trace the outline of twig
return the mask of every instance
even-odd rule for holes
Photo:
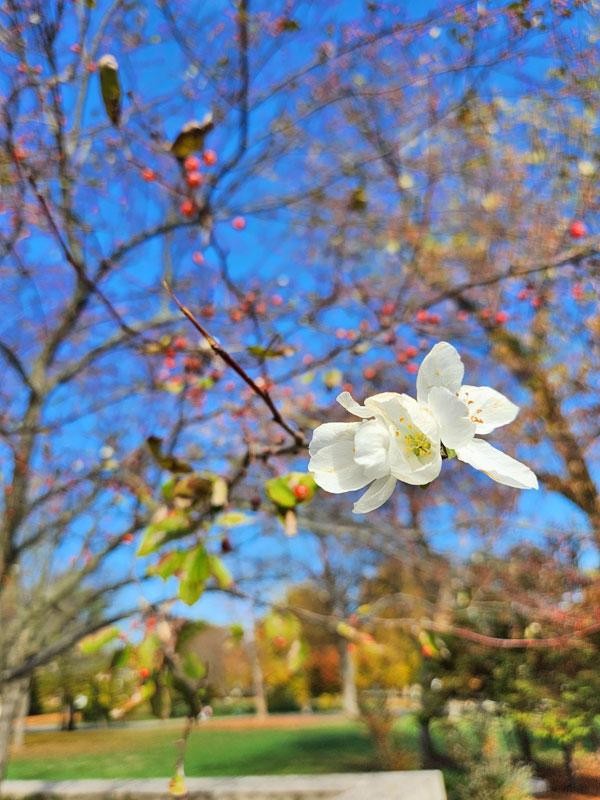
[[[268,391],[260,387],[243,368],[219,343],[195,317],[192,313],[176,296],[168,283],[164,280],[163,285],[171,298],[183,314],[201,334],[214,352],[230,367],[235,371],[238,375],[264,403],[271,412],[273,421],[289,434],[294,439],[295,445],[299,448],[305,448],[307,444],[306,438],[302,432],[293,429],[284,419],[274,403]]]

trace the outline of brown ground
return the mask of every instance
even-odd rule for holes
[[[549,771],[545,776],[550,780],[553,786],[557,787],[557,791],[552,792],[544,796],[543,800],[600,800],[600,757],[591,755],[578,759],[577,764],[578,777],[576,790],[570,792],[559,788],[564,782],[561,773],[557,771],[553,772]]]
[[[346,722],[346,718],[340,714],[291,714],[271,714],[263,719],[250,715],[216,717],[210,720],[210,729],[225,730],[273,729],[289,729],[291,725],[295,728],[302,727],[315,727],[319,725],[327,725]],[[59,713],[32,716],[27,718],[27,730],[34,730],[40,727],[53,726],[59,729],[61,717]],[[181,726],[181,720],[167,720],[163,722]]]

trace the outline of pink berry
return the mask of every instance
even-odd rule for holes
[[[207,149],[203,154],[203,161],[206,166],[214,166],[217,162],[218,159],[216,151],[211,149]]]
[[[507,322],[509,317],[508,313],[504,311],[498,311],[495,317],[497,325],[498,324],[503,324]]]
[[[423,309],[421,309],[417,311],[416,315],[416,319],[417,321],[422,323],[427,322],[429,318],[429,314],[427,310]]]
[[[418,370],[418,365],[413,362],[406,364],[406,365],[405,370],[411,374],[415,374]]]
[[[192,255],[192,259],[196,265],[202,265],[204,262],[204,255],[199,251],[194,251]]]
[[[232,226],[235,230],[240,231],[245,229],[246,225],[246,219],[242,216],[236,216],[232,221]]]

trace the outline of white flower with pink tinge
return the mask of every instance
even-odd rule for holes
[[[360,422],[323,424],[315,430],[309,449],[311,458],[308,467],[320,487],[332,493],[342,493],[370,486],[353,507],[354,513],[366,513],[383,505],[393,493],[397,480],[414,485],[427,485],[439,475],[442,462],[442,444],[446,453],[484,472],[497,482],[519,489],[538,488],[536,476],[527,466],[498,450],[476,435],[488,433],[514,420],[519,408],[493,388],[462,385],[464,366],[456,349],[445,341],[434,346],[422,363],[417,376],[417,401],[405,394],[386,392],[367,398],[362,407],[345,391],[336,400],[350,413],[360,418]]]

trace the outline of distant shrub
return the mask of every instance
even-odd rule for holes
[[[512,761],[497,719],[481,714],[476,714],[465,721],[469,724],[453,727],[447,726],[446,733],[447,748],[449,753],[461,767],[461,773],[452,782],[452,790],[450,796],[453,800],[532,800],[529,790],[532,774],[528,767],[516,767]]]

